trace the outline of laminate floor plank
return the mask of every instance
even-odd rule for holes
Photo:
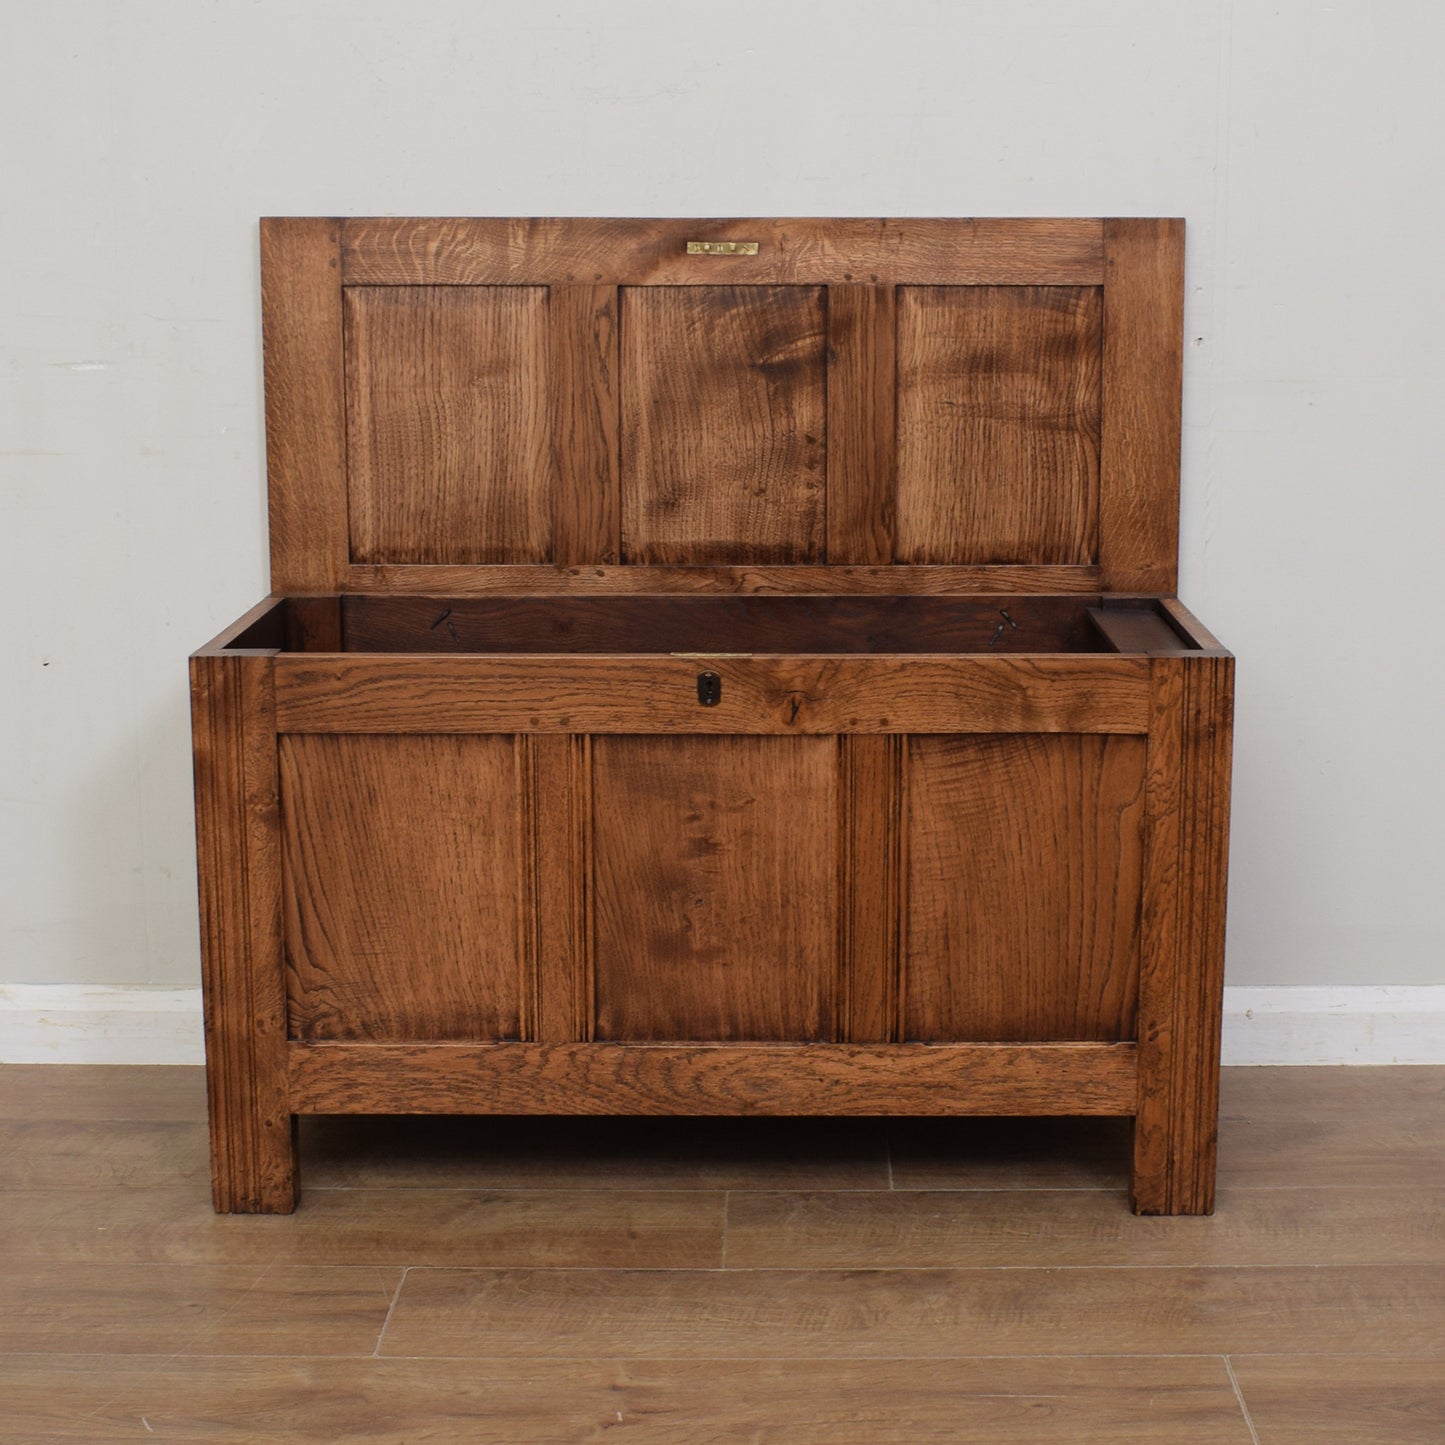
[[[839,1268],[1144,1265],[1219,1266],[1437,1264],[1445,1260],[1445,1196],[1420,1197],[1408,1191],[1351,1189],[1312,1191],[1231,1189],[1221,1192],[1214,1217],[1135,1217],[1123,1193],[1088,1191],[903,1191],[891,1193],[738,1193],[729,1198],[727,1264],[733,1268]]]
[[[303,1119],[301,1133],[304,1188],[437,1188],[726,1189],[769,1188],[886,1189],[889,1183],[884,1124],[870,1119],[402,1118],[334,1116]]]
[[[373,1351],[402,1274],[401,1269],[170,1265],[52,1261],[8,1264],[0,1273],[0,1353],[170,1354],[191,1351],[225,1354],[368,1354]]]
[[[1445,1188],[1445,1068],[1422,1066],[1333,1068],[1235,1068],[1222,1070],[1219,1175],[1221,1185],[1291,1188],[1386,1187],[1437,1191]]]
[[[195,1182],[209,1191],[209,1141],[205,1123],[185,1121],[111,1121],[25,1120],[0,1123],[0,1187],[23,1189],[93,1189],[100,1191],[155,1188]]]
[[[1231,1362],[1245,1403],[1251,1413],[1261,1445],[1436,1445],[1445,1440],[1445,1367],[1439,1359],[1334,1356],[1274,1356],[1234,1357]]]
[[[138,1421],[135,1435],[126,1428],[112,1429],[97,1416],[145,1372],[155,1368],[167,1357],[135,1356],[0,1354],[0,1441],[34,1445],[55,1440],[126,1440],[146,1437]]]
[[[1422,1445],[1445,1436],[1445,1068],[1224,1070],[1219,1211],[1212,1219],[1136,1219],[1126,1204],[1130,1124],[1124,1120],[304,1119],[302,1204],[294,1216],[214,1216],[208,1202],[204,1078],[199,1068],[0,1066],[0,1441],[499,1441],[778,1442],[922,1442],[1245,1445],[1253,1438],[1225,1360],[1228,1356],[1260,1445]]]
[[[269,1267],[257,1284],[230,1309],[186,1342],[180,1353],[204,1355],[370,1355],[374,1351],[405,1271],[383,1267],[312,1267],[287,1264]]]
[[[96,1439],[212,1442],[461,1441],[516,1445],[635,1440],[645,1445],[834,1445],[843,1440],[893,1445],[1120,1445],[1178,1439],[1196,1445],[1249,1445],[1250,1437],[1222,1361],[1216,1358],[1046,1360],[719,1361],[503,1360],[339,1360],[173,1361],[135,1381],[95,1417]]]
[[[106,1191],[0,1190],[0,1262],[223,1264],[375,1265],[714,1268],[721,1265],[725,1201],[721,1191],[623,1191],[306,1190],[294,1215],[215,1215],[206,1190],[194,1189]]]
[[[149,1265],[10,1261],[0,1273],[0,1352],[115,1353],[151,1354],[175,1352],[218,1320],[256,1286],[264,1272],[264,1266],[154,1267]]]
[[[85,1122],[204,1122],[207,1115],[204,1068],[198,1066],[6,1064],[0,1067],[0,1120],[39,1120]]]
[[[508,1355],[736,1358],[862,1358],[999,1354],[1199,1354],[1277,1350],[1285,1340],[1301,1353],[1438,1353],[1445,1369],[1445,1265],[1379,1267],[1177,1268],[673,1271],[414,1270],[409,1272],[380,1344],[385,1356]]]

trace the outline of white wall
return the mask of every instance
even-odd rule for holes
[[[255,218],[262,214],[1179,214],[1189,219],[1183,595],[1241,656],[1229,969],[1233,984],[1445,983],[1445,933],[1438,904],[1445,864],[1445,666],[1432,565],[1445,531],[1439,456],[1445,302],[1439,271],[1444,123],[1437,72],[1445,15],[1435,3],[1170,4],[1155,0],[626,3],[330,0],[52,0],[5,9],[7,74],[0,88],[0,525],[5,699],[0,711],[0,982],[190,985],[197,979],[184,655],[266,591]]]

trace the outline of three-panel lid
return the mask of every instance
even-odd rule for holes
[[[280,592],[519,592],[1173,592],[1177,551],[1183,223],[1175,220],[554,220],[272,219],[261,222],[273,590]]]

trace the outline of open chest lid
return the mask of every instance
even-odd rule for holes
[[[1181,220],[461,220],[282,218],[261,222],[272,583],[275,592],[539,593],[544,592],[1174,592],[1176,581],[1184,229]]]

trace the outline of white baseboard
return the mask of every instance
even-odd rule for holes
[[[1225,1065],[1445,1064],[1445,986],[1399,987],[1323,987],[1225,988],[1223,1058]],[[200,990],[133,989],[79,985],[11,985],[0,987],[0,1062],[94,1064],[198,1064],[204,1062]]]
[[[1222,1059],[1226,1065],[1323,1064],[1368,1065],[1403,1064],[1445,1064],[1445,986],[1360,986],[1352,987],[1238,987],[1225,989]]]
[[[125,988],[82,985],[0,985],[0,1063],[119,1064],[200,1064],[204,1062],[201,996],[200,989]]]

